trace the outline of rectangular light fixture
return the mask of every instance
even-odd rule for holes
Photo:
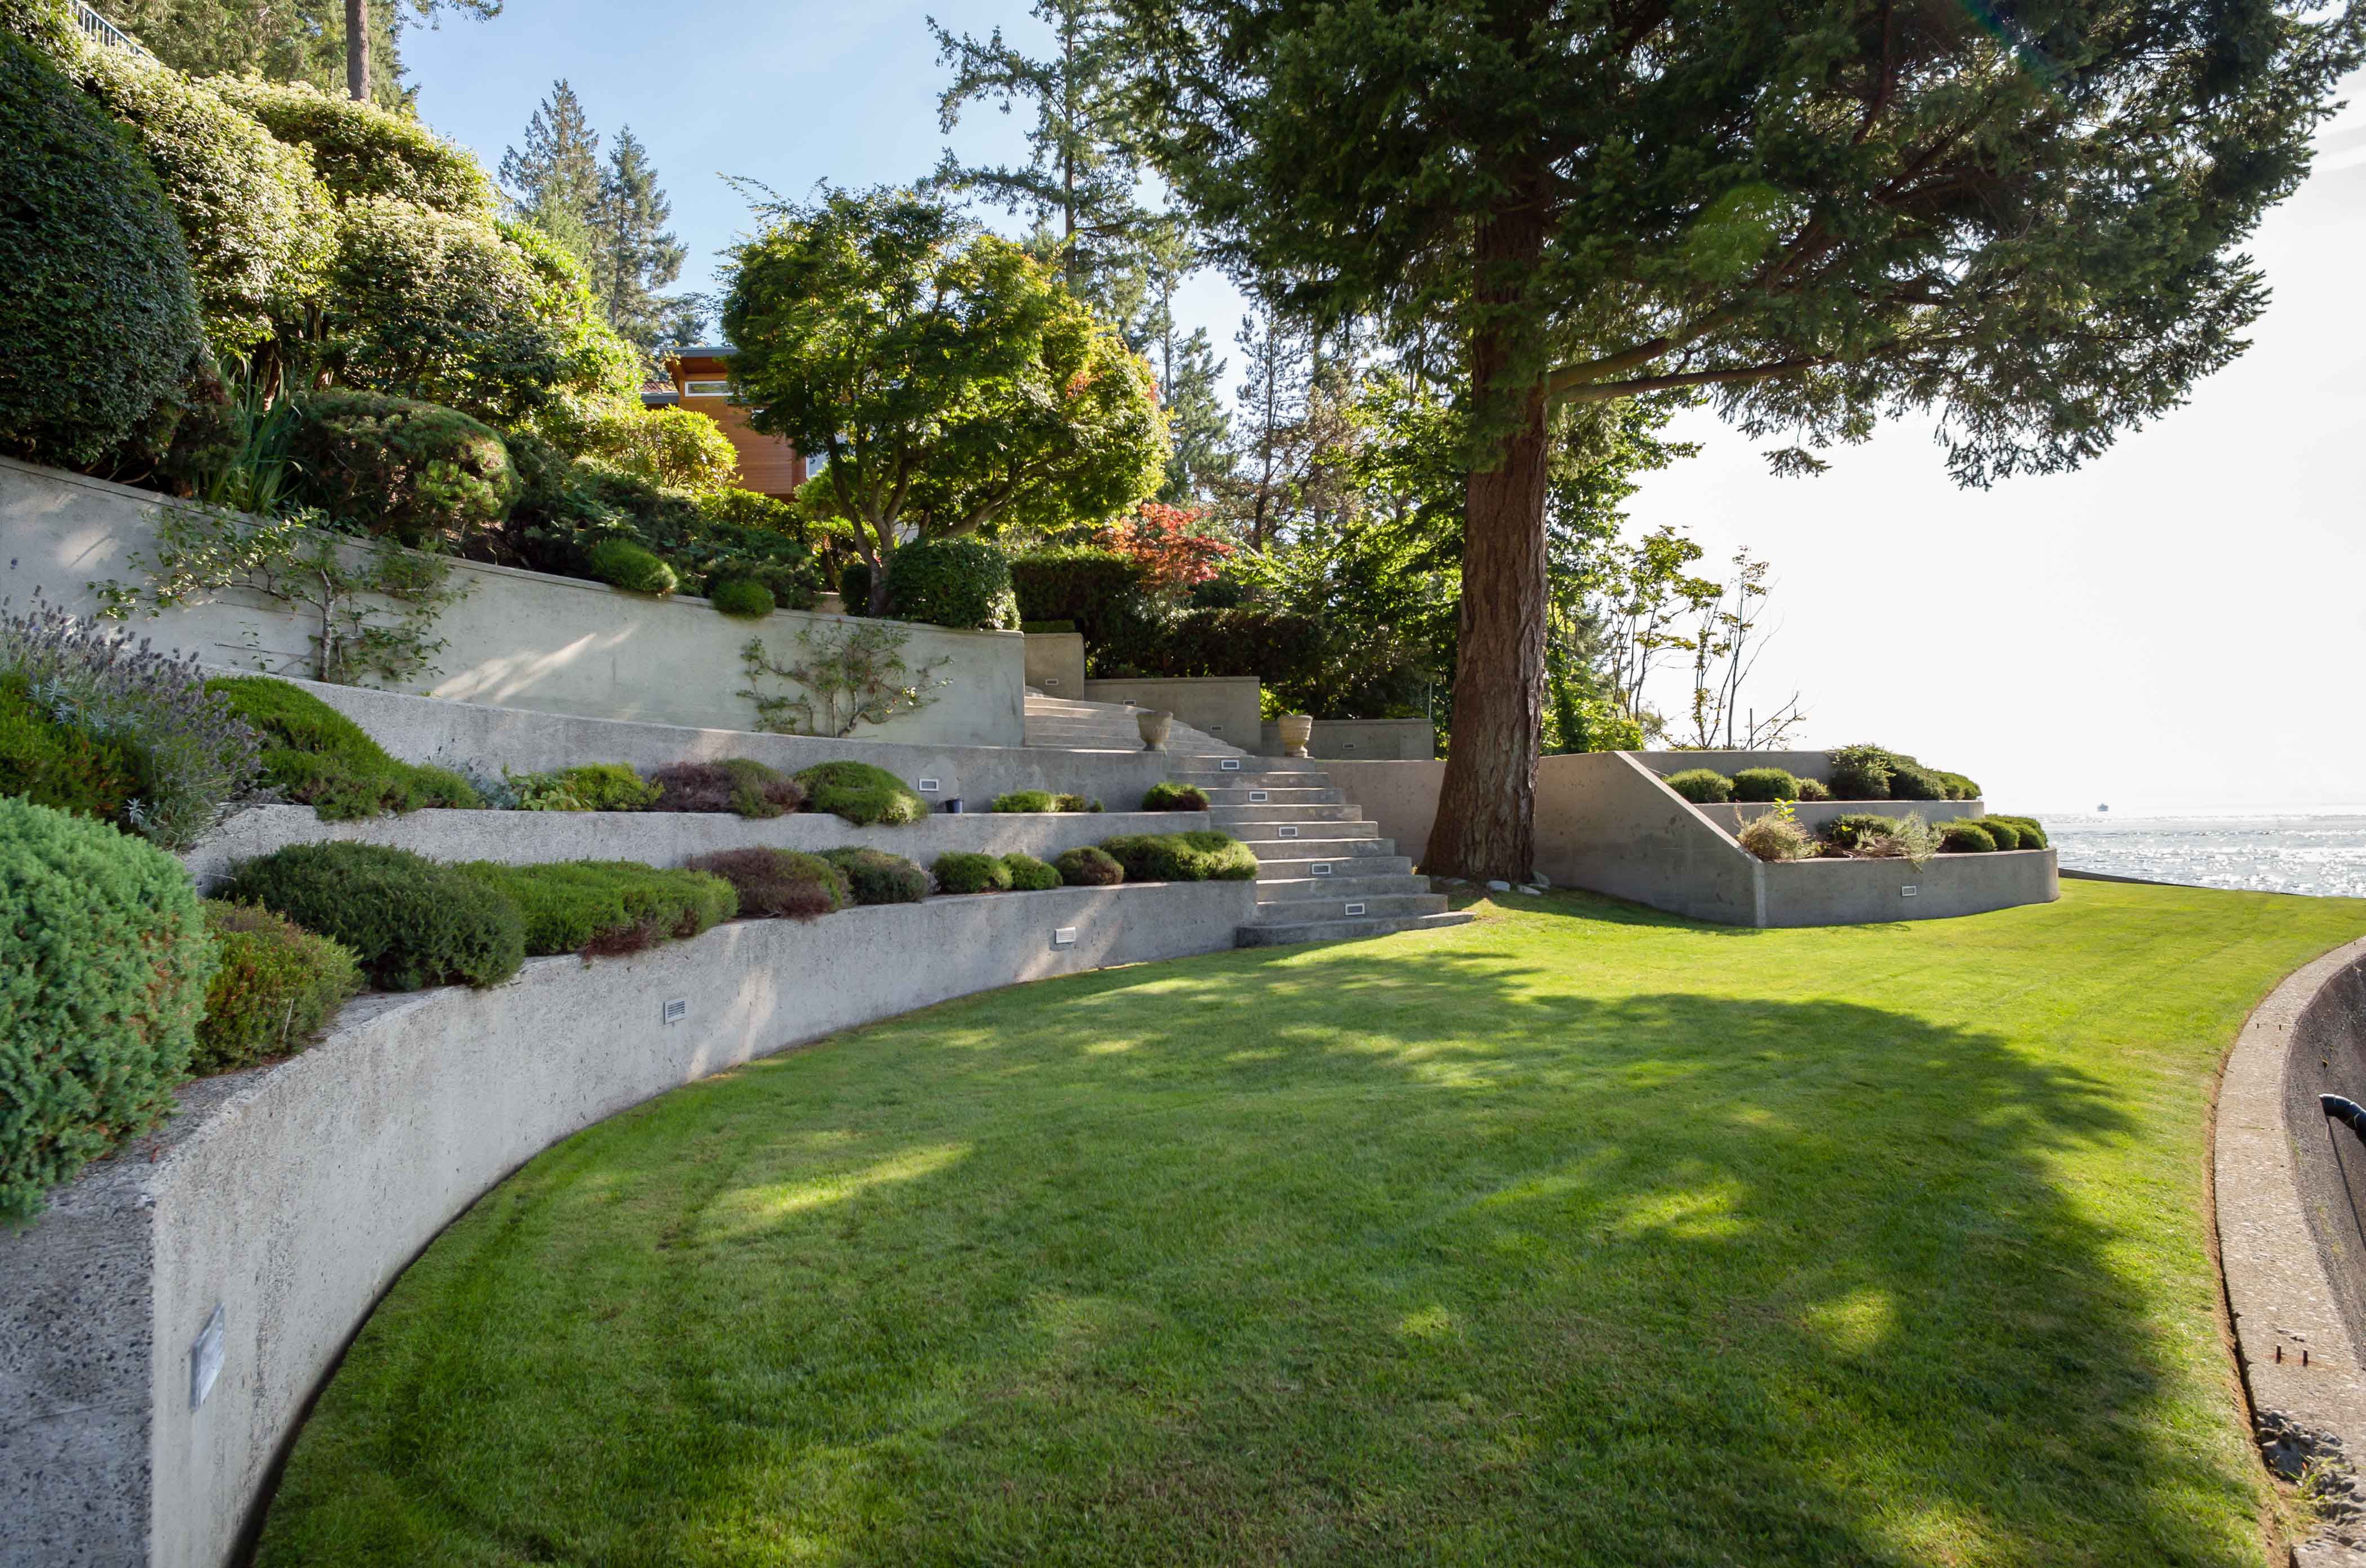
[[[1327,863],[1315,863],[1311,868],[1311,875],[1317,877],[1326,877],[1332,874],[1332,866]]]
[[[1077,935],[1077,928],[1073,926],[1054,928],[1052,938],[1052,944],[1054,948],[1068,947],[1076,945]]]
[[[1900,897],[1916,897],[1920,889],[1914,885],[1903,885],[1900,889]]]
[[[1299,826],[1293,824],[1280,826],[1278,830],[1279,837],[1285,839],[1293,839],[1298,838],[1300,832]]]
[[[917,789],[921,792],[938,792],[941,788],[941,779],[924,777],[917,780]]]
[[[1252,790],[1249,794],[1249,801],[1253,803],[1266,803],[1269,798],[1268,790]]]
[[[189,1407],[193,1411],[199,1408],[214,1386],[223,1363],[226,1317],[223,1306],[219,1302],[191,1345],[190,1354]]]
[[[1231,771],[1241,770],[1241,761],[1237,758],[1227,757],[1220,759],[1218,765],[1219,770]]]
[[[1345,913],[1349,916],[1364,915],[1368,905],[1362,902],[1349,902],[1345,905]]]
[[[671,1025],[686,1020],[688,1005],[686,999],[672,999],[663,1002],[661,1008],[661,1021],[664,1025]]]

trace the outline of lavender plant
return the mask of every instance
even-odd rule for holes
[[[0,599],[0,677],[20,679],[29,700],[55,723],[121,747],[137,763],[139,791],[124,809],[124,825],[167,850],[186,849],[220,820],[226,806],[250,785],[257,773],[260,742],[222,700],[208,692],[194,655],[180,659],[153,650],[150,640],[110,630],[45,600],[38,589],[28,611],[18,615],[8,599]]]

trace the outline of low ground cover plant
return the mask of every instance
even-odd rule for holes
[[[724,614],[745,619],[759,619],[771,615],[776,607],[773,594],[764,584],[749,578],[730,578],[715,584],[707,595],[713,608]]]
[[[1801,781],[1786,770],[1774,767],[1742,768],[1731,777],[1731,797],[1734,801],[1748,802],[1766,802],[1800,800]]]
[[[1665,777],[1665,782],[1670,789],[1694,803],[1716,803],[1730,801],[1733,797],[1733,783],[1727,777],[1705,767],[1682,770]]]
[[[1127,881],[1254,880],[1258,864],[1246,845],[1220,831],[1200,830],[1176,834],[1122,835],[1105,841],[1099,847],[1121,866]]]
[[[295,801],[312,804],[322,820],[347,820],[432,807],[471,809],[484,802],[467,779],[450,769],[397,762],[354,722],[315,696],[288,682],[261,676],[219,678],[207,683],[207,690],[219,697],[262,738],[262,782]]]
[[[1053,863],[1063,882],[1071,886],[1110,886],[1123,882],[1125,876],[1123,865],[1105,849],[1092,846],[1081,846],[1060,853]]]
[[[1144,812],[1182,811],[1203,812],[1209,809],[1210,800],[1203,790],[1193,785],[1170,780],[1155,783],[1144,791],[1141,807]]]
[[[999,857],[985,854],[955,851],[940,856],[930,868],[940,891],[949,894],[973,894],[1011,890],[1011,873]]]
[[[162,1119],[187,1070],[216,954],[186,870],[165,852],[109,825],[16,798],[0,796],[0,936],[9,936],[7,962],[0,965],[0,1223],[26,1220],[40,1211],[46,1191]]]
[[[508,897],[458,869],[390,846],[340,842],[296,845],[244,861],[231,874],[221,892],[230,901],[259,904],[351,949],[376,989],[404,992],[453,982],[486,987],[514,975],[524,958],[524,927],[518,909]]]
[[[820,857],[838,868],[848,878],[854,903],[864,905],[915,902],[925,900],[930,890],[930,875],[913,860],[870,847],[848,846],[822,852]]]
[[[995,798],[991,807],[992,812],[999,813],[1027,813],[1048,812],[1055,810],[1053,795],[1050,791],[1030,790],[1004,793]]]
[[[661,795],[660,787],[621,764],[585,764],[550,772],[505,777],[515,797],[515,809],[532,811],[579,812],[632,812],[654,809]]]
[[[694,936],[737,913],[737,897],[729,881],[702,870],[661,868],[636,862],[580,860],[512,866],[485,861],[465,862],[452,868],[513,903],[522,921],[524,951],[529,957],[573,953],[613,955],[639,950],[662,941]]]
[[[1054,867],[1033,856],[1019,851],[1001,857],[1002,865],[1009,876],[1011,889],[1021,891],[1046,890],[1059,887],[1063,880],[1062,874]]]
[[[219,964],[208,984],[189,1070],[197,1076],[230,1071],[303,1050],[364,982],[358,961],[352,950],[259,906],[214,900],[204,904],[207,927],[216,945]]]
[[[808,920],[839,911],[854,901],[848,872],[821,856],[772,847],[749,847],[712,853],[690,859],[688,868],[722,879],[735,890],[741,917]]]
[[[854,761],[828,761],[803,769],[794,777],[805,790],[811,809],[834,814],[856,825],[898,825],[919,821],[930,813],[927,802],[895,775],[876,766]]]
[[[794,777],[748,757],[715,761],[670,764],[655,769],[647,777],[659,792],[648,809],[660,811],[710,812],[730,812],[744,818],[769,819],[797,811],[806,804],[806,791]]]

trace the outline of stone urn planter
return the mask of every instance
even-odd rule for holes
[[[1279,738],[1287,756],[1298,758],[1307,757],[1313,722],[1310,714],[1281,714],[1278,722]]]
[[[818,594],[815,609],[816,613],[843,616],[846,612],[842,595],[835,591],[826,591]]]
[[[1139,711],[1136,715],[1139,733],[1145,751],[1163,752],[1166,747],[1173,719],[1173,712],[1163,711]]]

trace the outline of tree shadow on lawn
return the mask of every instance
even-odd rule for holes
[[[1606,998],[1519,989],[1484,954],[1432,950],[1419,965],[1369,949],[1306,965],[1247,955],[1189,970],[1109,971],[925,1014],[677,1094],[576,1140],[519,1178],[498,1249],[465,1220],[376,1355],[404,1393],[390,1492],[377,1504],[283,1492],[282,1510],[395,1506],[550,1561],[2256,1563],[2255,1492],[2220,1394],[2160,1330],[2186,1305],[2149,1300],[2107,1254],[2140,1244],[2090,1219],[2060,1173],[2102,1171],[2131,1128],[2101,1079],[2031,1060],[1999,1036],[1851,1003],[1743,1002],[1673,991]],[[623,1367],[635,1392],[621,1407],[585,1392]]]

